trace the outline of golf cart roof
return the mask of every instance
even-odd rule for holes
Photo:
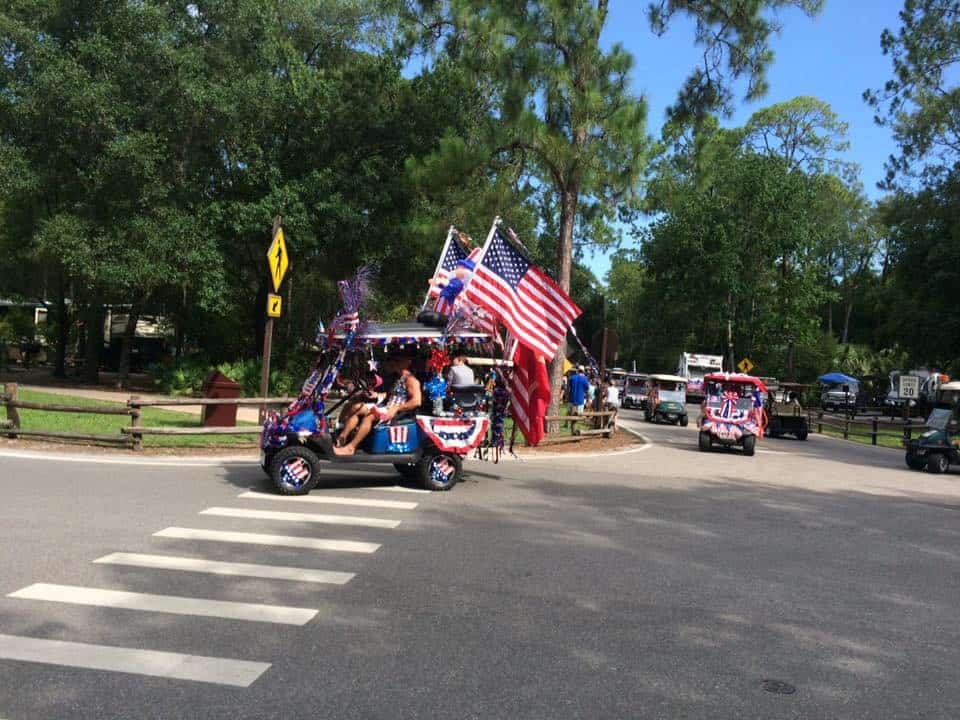
[[[819,382],[825,384],[855,384],[859,385],[859,380],[850,376],[837,372],[822,375],[818,379]]]
[[[628,381],[642,380],[646,380],[649,376],[648,374],[636,372],[628,373],[627,378]]]
[[[452,335],[446,335],[443,328],[433,327],[413,321],[400,323],[371,323],[354,339],[353,346],[378,346],[394,344],[436,344],[442,342],[468,345],[492,342],[491,336],[483,332],[467,329]],[[345,333],[339,332],[334,335],[335,340],[344,340]]]
[[[670,382],[687,383],[687,379],[679,376],[667,374],[651,374],[648,379],[660,382]]]
[[[940,385],[939,390],[944,391],[960,391],[960,380],[955,380]]]
[[[767,392],[766,386],[760,378],[744,374],[736,373],[710,373],[703,378],[704,383],[713,382],[736,384],[743,384],[752,385],[757,388],[760,392]]]

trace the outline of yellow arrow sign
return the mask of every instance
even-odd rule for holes
[[[737,366],[741,373],[748,374],[753,368],[754,370],[755,365],[749,358],[743,358]]]
[[[267,304],[266,309],[268,317],[280,317],[281,315],[282,299],[280,295],[270,293],[267,297]]]
[[[289,258],[282,228],[279,227],[268,250],[267,255],[274,291],[278,292],[289,265]]]

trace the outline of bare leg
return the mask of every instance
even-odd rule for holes
[[[338,455],[353,455],[356,449],[372,429],[376,421],[376,416],[372,413],[367,413],[363,418],[359,425],[353,439],[347,444],[341,447],[334,447],[334,453]]]

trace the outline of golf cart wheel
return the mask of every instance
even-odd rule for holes
[[[708,451],[712,450],[712,437],[710,433],[701,431],[699,434],[698,443],[699,449],[702,451]]]
[[[756,440],[756,436],[752,435],[749,435],[743,438],[743,451],[744,455],[749,456],[753,456],[755,453]]]
[[[905,456],[905,461],[908,468],[914,470],[922,470],[925,464],[925,460],[911,452],[907,452]]]
[[[416,466],[420,482],[425,489],[436,491],[445,491],[450,489],[460,480],[462,472],[462,461],[460,456],[452,453],[440,452],[440,453],[426,456]]]
[[[935,474],[941,474],[946,473],[949,467],[949,460],[946,454],[942,453],[932,453],[927,456],[926,468],[928,472]]]
[[[651,413],[649,411],[645,411],[644,414],[644,420],[649,423],[652,419]]]
[[[416,468],[417,468],[416,464],[400,463],[394,463],[394,467],[402,478],[406,480],[410,480],[415,478],[417,472]]]
[[[316,484],[318,479],[319,465],[319,460],[316,454],[305,446],[295,445],[283,449],[276,453],[270,466],[270,476],[281,495],[306,495]]]
[[[682,415],[679,421],[679,425],[682,427],[687,427],[689,423],[688,417],[686,414]]]
[[[798,432],[796,436],[798,440],[802,441],[806,441],[808,437],[808,431],[807,427],[802,427]]]

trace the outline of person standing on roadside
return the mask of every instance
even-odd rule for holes
[[[584,372],[583,366],[579,366],[571,375],[568,384],[568,414],[577,416],[583,413],[589,386],[589,381]]]

